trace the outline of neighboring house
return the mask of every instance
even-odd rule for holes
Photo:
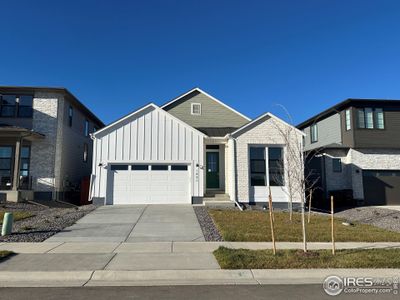
[[[92,141],[89,134],[105,126],[97,117],[66,89],[62,88],[34,87],[9,87],[1,86],[0,91],[0,194],[3,200],[13,201],[26,200],[50,200],[54,199],[69,200],[68,192],[78,191],[83,177],[90,176],[92,159]]]
[[[372,205],[400,205],[400,100],[351,99],[347,99],[296,126],[306,134],[304,146],[305,151],[313,153],[309,162],[313,170],[320,175],[319,186],[323,189],[325,199],[334,191],[348,190],[359,204]]]
[[[276,206],[288,207],[285,165],[277,162],[286,160],[284,139],[279,133],[279,128],[293,128],[296,133],[296,143],[301,143],[302,132],[291,126],[269,113],[264,114],[253,121],[200,89],[195,88],[160,107],[151,103],[109,125],[93,134],[94,144],[91,196],[94,202],[109,204],[155,204],[184,203],[201,204],[205,200],[215,199],[248,203],[266,202],[270,185]],[[296,197],[295,202],[299,203],[301,197]]]

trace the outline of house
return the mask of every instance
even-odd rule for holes
[[[214,199],[247,203],[265,203],[268,198],[268,187],[271,186],[274,201],[280,206],[287,208],[288,200],[285,165],[277,163],[288,158],[285,153],[285,140],[279,133],[279,128],[293,128],[296,133],[295,143],[301,143],[302,132],[269,113],[262,114],[259,118],[252,120],[199,88],[195,88],[161,106],[151,103],[114,122],[93,134],[94,145],[91,193],[91,198],[94,202],[103,204],[160,204],[183,203],[200,204]],[[297,197],[293,202],[299,203],[301,197]]]
[[[325,199],[333,192],[348,191],[358,204],[371,205],[400,205],[400,100],[352,99],[347,99],[296,126],[305,132],[304,150],[308,153],[313,152],[308,162],[320,177],[319,185]]]
[[[2,200],[14,201],[25,200],[50,200],[54,199],[69,200],[69,196],[78,191],[82,178],[91,174],[92,152],[92,141],[89,134],[98,129],[102,128],[104,124],[72,94],[66,88],[32,87],[22,87],[0,86],[0,193]]]

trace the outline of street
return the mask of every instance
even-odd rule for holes
[[[103,300],[112,298],[121,300],[124,299],[174,299],[178,300],[195,299],[227,299],[231,300],[238,299],[244,299],[248,300],[255,299],[306,299],[310,300],[315,299],[361,299],[365,300],[370,299],[398,299],[398,295],[363,295],[359,294],[353,295],[342,295],[334,297],[326,295],[322,288],[322,285],[265,285],[261,286],[257,285],[225,285],[221,286],[168,286],[146,287],[89,287],[67,288],[0,288],[0,299],[4,300],[33,299],[49,300],[90,299]]]

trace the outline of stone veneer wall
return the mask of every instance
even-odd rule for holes
[[[269,146],[280,145],[285,146],[285,139],[281,132],[287,132],[287,125],[282,125],[284,124],[271,118],[269,118],[264,121],[256,125],[236,138],[236,164],[237,200],[245,202],[249,201],[250,196],[249,193],[250,184],[249,175],[249,145],[257,145],[257,144]],[[300,143],[301,135],[297,133],[292,129],[290,134],[292,142],[296,143]],[[293,201],[300,201],[300,195],[295,195]],[[290,159],[286,154],[284,159]],[[296,139],[296,133],[297,135],[297,142]],[[301,190],[298,187],[297,190]],[[287,165],[286,161],[285,165]]]
[[[53,192],[55,185],[55,159],[56,151],[57,129],[57,120],[58,100],[61,96],[55,93],[44,93],[40,92],[35,94],[35,97],[33,101],[33,130],[45,135],[45,139],[32,142],[31,149],[31,167],[30,171],[32,178],[32,183],[34,191]]]
[[[327,192],[335,190],[348,189],[353,189],[353,197],[358,200],[362,200],[364,198],[363,179],[363,170],[400,170],[400,150],[392,149],[352,149],[348,150],[336,149],[327,149],[325,159]],[[340,173],[333,172],[332,167],[332,158],[342,158],[342,172]]]

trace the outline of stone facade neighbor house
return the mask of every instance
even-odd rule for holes
[[[347,191],[358,204],[371,205],[400,205],[400,100],[354,99],[347,99],[296,126],[305,133],[304,150],[308,153],[312,152],[317,155],[311,155],[308,163],[319,177],[319,186],[323,192],[322,198],[326,199],[332,192]]]
[[[28,200],[71,200],[68,195],[79,190],[82,178],[90,176],[92,160],[92,141],[89,135],[105,125],[72,94],[66,88],[36,87],[20,87],[0,86],[0,195],[3,200],[11,201]]]
[[[212,204],[216,202],[234,203],[267,203],[269,186],[277,206],[288,207],[287,173],[285,161],[287,160],[285,139],[279,134],[279,128],[292,128],[296,134],[293,142],[301,145],[303,133],[295,128],[269,113],[262,114],[259,118],[252,120],[197,87],[161,106],[151,103],[116,121],[92,134],[94,145],[91,191],[91,197],[94,202],[110,205],[115,204],[169,204],[173,203]],[[300,203],[302,197],[296,196],[293,202]]]

